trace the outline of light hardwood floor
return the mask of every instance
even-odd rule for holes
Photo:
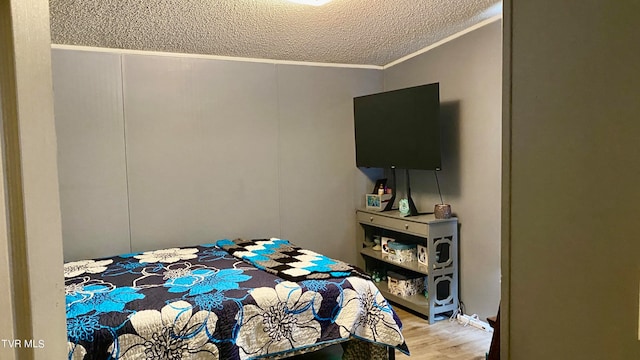
[[[410,358],[396,350],[396,360],[408,359],[415,360],[422,359],[426,360],[447,359],[472,360],[484,360],[490,346],[492,333],[481,330],[473,327],[460,325],[457,321],[441,320],[429,326],[428,321],[403,309],[394,305],[394,309],[402,321],[403,325],[403,333],[411,354]]]
[[[403,360],[407,359],[414,360],[485,360],[485,353],[489,351],[492,333],[468,326],[464,327],[455,321],[451,322],[447,319],[429,325],[427,320],[394,305],[394,309],[403,322],[403,334],[412,356],[407,356],[396,350],[396,360]],[[286,359],[297,360],[338,360],[342,358],[343,351],[341,345],[334,345],[313,353],[305,354]]]

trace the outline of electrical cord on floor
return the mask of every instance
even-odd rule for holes
[[[457,317],[460,313],[461,316],[463,313],[461,307],[459,306],[453,313],[449,319],[450,322],[457,320]]]
[[[457,315],[464,315],[464,303],[460,300],[458,301],[459,305],[458,308],[455,310],[449,319],[449,321],[453,321],[457,320]]]

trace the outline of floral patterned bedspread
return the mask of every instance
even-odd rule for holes
[[[65,263],[66,306],[69,359],[252,359],[339,341],[353,337],[393,347],[408,355],[399,319],[371,281],[358,277],[337,278],[291,282],[268,273],[230,255],[222,249],[211,244],[182,248],[175,248],[128,254],[106,258]]]

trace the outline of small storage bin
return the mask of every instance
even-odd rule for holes
[[[395,262],[401,263],[412,262],[417,260],[417,246],[414,244],[408,244],[397,242],[388,242],[388,250],[389,252],[388,259]]]
[[[389,292],[395,295],[402,296],[411,296],[424,292],[424,275],[418,274],[403,273],[392,271],[387,271],[388,287]]]

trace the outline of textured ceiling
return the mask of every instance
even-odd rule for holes
[[[336,0],[319,7],[291,3],[285,0],[50,0],[52,43],[58,44],[113,48],[295,61],[375,65],[385,65],[437,42],[501,12],[501,0]]]

